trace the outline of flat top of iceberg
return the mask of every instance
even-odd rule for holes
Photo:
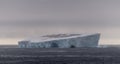
[[[71,38],[82,37],[86,36],[100,34],[98,33],[94,34],[58,34],[46,35],[38,37],[34,37],[23,40],[24,41],[29,41],[33,43],[34,42],[41,42],[54,40],[67,39]]]
[[[41,37],[45,37],[52,38],[57,38],[68,37],[82,35],[80,34],[53,34],[51,35],[46,35]]]

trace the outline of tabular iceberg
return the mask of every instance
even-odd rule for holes
[[[85,47],[97,47],[98,46],[98,42],[100,37],[100,34],[98,33],[94,34],[62,34],[48,35],[42,36],[39,38],[35,38],[34,40],[34,38],[27,40],[23,40],[18,42],[20,48],[70,48]]]

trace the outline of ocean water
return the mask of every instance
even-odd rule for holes
[[[13,45],[6,45],[8,46],[2,45],[4,46],[0,46],[0,63],[3,64],[120,64],[120,48],[118,47],[114,47],[100,48],[102,47],[98,48],[17,48],[17,46]]]

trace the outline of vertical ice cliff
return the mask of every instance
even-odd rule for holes
[[[98,33],[96,34],[64,34],[50,35],[46,35],[39,38],[35,38],[27,40],[19,41],[18,43],[20,48],[69,48],[84,47],[97,47],[98,46],[98,42],[100,37],[100,34]]]

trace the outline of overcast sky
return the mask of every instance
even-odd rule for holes
[[[120,4],[120,0],[0,0],[0,40],[0,44],[17,44],[17,41],[21,40],[28,37],[35,36],[39,36],[45,34],[64,33],[101,33],[101,37],[100,44],[120,44]]]

